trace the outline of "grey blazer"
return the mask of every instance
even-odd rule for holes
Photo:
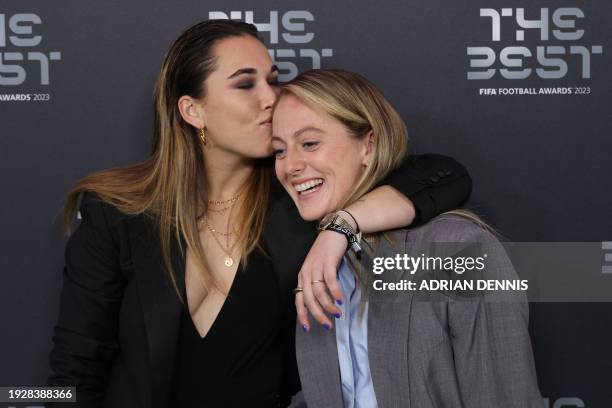
[[[395,297],[376,294],[372,291],[370,295],[368,318],[368,345],[370,369],[379,408],[403,407],[422,408],[521,408],[526,407],[541,408],[543,403],[538,387],[528,330],[528,306],[523,295],[517,300],[502,299],[507,295],[498,293],[475,297],[472,301],[460,301],[448,294],[440,294],[438,300],[423,300],[407,291]],[[390,232],[395,245],[381,239],[375,256],[394,256],[398,253],[416,256],[424,252],[426,243],[439,242],[486,243],[488,253],[487,270],[492,270],[496,278],[517,279],[512,266],[503,249],[494,236],[466,218],[453,215],[441,215],[419,228]],[[304,398],[309,408],[343,407],[335,333],[313,324],[310,332],[304,333],[300,327],[296,328],[296,351]],[[372,271],[370,260],[361,260],[366,272]]]

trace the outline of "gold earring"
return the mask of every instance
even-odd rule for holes
[[[207,136],[203,127],[202,129],[201,127],[200,132],[200,137],[202,141],[202,143],[205,147],[207,144]]]

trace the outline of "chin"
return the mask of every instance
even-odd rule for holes
[[[317,221],[323,218],[328,213],[323,210],[312,208],[302,207],[298,206],[298,210],[302,219],[306,221]]]
[[[249,151],[247,155],[249,158],[258,159],[263,159],[272,156],[273,152],[274,151],[270,148],[272,147],[262,146],[258,146]]]
[[[321,219],[324,215],[319,215],[321,216],[315,215],[311,215],[307,213],[300,212],[300,216],[301,216],[303,220],[308,221],[317,221]]]

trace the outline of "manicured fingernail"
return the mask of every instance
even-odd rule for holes
[[[303,325],[301,326],[304,332],[308,332],[308,330],[309,330],[307,325]]]
[[[336,313],[334,316],[337,318],[341,318],[342,316],[342,314],[340,313]]]
[[[332,328],[331,327],[329,324],[325,323],[326,324],[323,324],[324,329],[328,331]]]
[[[343,304],[342,300],[338,299],[336,299],[336,303],[341,306],[342,304],[343,306]]]

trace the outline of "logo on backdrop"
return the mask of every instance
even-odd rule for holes
[[[50,95],[46,87],[51,83],[51,73],[55,62],[61,60],[61,51],[47,51],[43,43],[43,37],[37,30],[42,23],[42,19],[37,14],[29,13],[18,13],[12,15],[0,14],[0,102],[50,101]],[[7,93],[3,92],[18,86],[23,86],[25,83],[30,87],[38,89],[37,93]]]
[[[572,7],[552,8],[531,9],[527,11],[523,8],[480,8],[480,18],[486,20],[489,29],[486,38],[486,43],[467,47],[467,54],[469,61],[468,80],[485,81],[496,79],[514,85],[525,79],[560,80],[567,77],[580,78],[582,84],[570,84],[562,86],[522,87],[518,86],[478,88],[479,95],[538,95],[547,94],[562,95],[591,94],[591,89],[587,81],[591,78],[591,68],[603,51],[603,46],[587,44],[583,39],[585,32],[585,14],[580,8]],[[530,45],[526,44],[525,36],[530,36]]]
[[[255,25],[265,41],[264,33],[268,34],[267,42],[270,46],[269,52],[279,69],[279,81],[287,81],[297,76],[300,69],[316,69],[321,68],[322,60],[333,56],[333,49],[329,48],[317,49],[307,46],[313,41],[315,34],[307,25],[315,20],[311,12],[304,10],[294,10],[283,12],[272,10],[262,18],[258,14],[256,22],[253,11],[232,11],[228,13],[220,11],[209,11],[209,19],[227,19],[244,21]]]

